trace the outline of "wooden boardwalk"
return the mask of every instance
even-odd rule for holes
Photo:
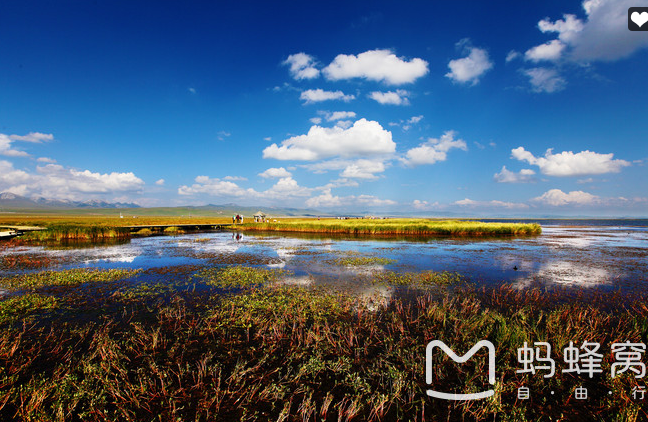
[[[202,230],[221,230],[225,228],[234,225],[230,223],[220,224],[178,224],[156,225],[140,225],[124,226],[132,232],[138,231],[142,229],[148,229],[152,231],[162,231],[167,228],[176,227],[180,229],[197,231]]]

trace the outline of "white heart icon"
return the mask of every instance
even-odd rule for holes
[[[643,13],[633,12],[631,15],[631,20],[640,27],[647,22],[648,22],[648,12],[641,12]]]

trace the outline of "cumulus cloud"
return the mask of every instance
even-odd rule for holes
[[[639,32],[629,31],[627,27],[627,9],[637,5],[635,0],[585,0],[582,4],[586,16],[583,20],[572,14],[564,14],[562,19],[558,19],[554,21],[547,17],[538,22],[538,27],[541,32],[551,34],[556,34],[558,38],[530,49],[525,54],[525,59],[535,61],[548,60],[552,61],[563,60],[585,63],[596,61],[615,61],[629,56],[639,50],[648,47],[648,39]]]
[[[195,182],[192,186],[183,185],[178,188],[178,194],[185,195],[206,194],[212,196],[226,196],[239,197],[252,194],[255,195],[257,192],[252,189],[244,189],[240,187],[234,182],[221,180],[217,178],[211,178],[207,176],[198,176],[195,178]]]
[[[307,134],[292,137],[282,142],[280,147],[274,143],[263,150],[263,157],[284,160],[294,160],[313,161],[338,156],[344,158],[369,155],[390,154],[394,153],[396,145],[392,138],[391,132],[384,130],[378,122],[367,120],[363,118],[355,122],[350,128],[346,129],[340,127],[326,128],[315,125],[311,127]]]
[[[512,150],[512,157],[520,161],[525,161],[532,165],[538,166],[542,174],[553,176],[575,176],[590,175],[621,172],[621,168],[632,165],[628,162],[621,159],[613,159],[614,153],[605,154],[601,154],[587,150],[576,153],[569,151],[565,151],[558,154],[553,154],[552,149],[548,149],[545,153],[544,157],[536,157],[523,147],[519,147]]]
[[[406,157],[402,160],[404,164],[411,166],[427,164],[433,164],[447,159],[447,152],[452,149],[459,149],[467,151],[467,147],[466,142],[461,139],[453,140],[457,132],[451,131],[446,131],[439,139],[431,138],[417,147],[409,150],[406,154]]]
[[[376,101],[381,104],[398,105],[409,105],[410,103],[408,98],[409,92],[405,90],[398,90],[394,91],[382,92],[377,91],[371,92],[368,96],[372,99]]]
[[[648,38],[644,36],[642,32],[629,31],[627,27],[627,11],[629,7],[638,6],[637,2],[633,0],[585,0],[582,5],[587,17],[585,21],[578,20],[574,15],[564,15],[563,19],[552,22],[547,18],[539,23],[539,28],[544,32],[553,32],[558,33],[559,38],[571,46],[570,58],[579,61],[613,61],[627,57],[639,50],[648,47]]]
[[[30,155],[23,151],[12,148],[12,141],[11,137],[4,134],[0,134],[0,155],[15,157],[26,157]]]
[[[560,58],[562,53],[566,46],[559,40],[552,40],[548,42],[534,47],[526,51],[525,56],[525,60],[536,62],[541,61],[554,61]]]
[[[22,195],[34,195],[48,198],[78,200],[85,199],[93,195],[102,194],[110,194],[128,192],[137,192],[144,186],[144,182],[131,172],[125,173],[114,172],[102,174],[92,172],[88,170],[77,170],[54,164],[36,167],[36,173],[31,173],[13,168],[13,164],[7,161],[0,161],[0,191],[7,191]]]
[[[482,75],[493,67],[493,64],[490,60],[487,51],[483,49],[472,47],[468,38],[458,42],[457,46],[462,49],[466,57],[449,61],[448,66],[450,70],[445,76],[458,83],[469,83],[472,85],[476,85]]]
[[[279,167],[281,168],[270,168],[259,174],[262,178],[285,178],[290,177],[293,175],[283,167]]]
[[[243,188],[231,181],[222,180],[218,178],[211,178],[207,176],[199,176],[195,178],[195,183],[190,186],[184,185],[179,187],[178,194],[188,196],[202,194],[214,197],[228,197],[252,199],[289,199],[299,197],[309,196],[312,190],[301,186],[291,177],[280,178],[272,187],[265,191],[259,192],[251,188]]]
[[[355,160],[341,159],[334,159],[311,164],[306,164],[299,166],[319,175],[331,171],[340,171],[340,181],[346,183],[351,179],[362,179],[371,180],[379,178],[375,173],[381,173],[385,171],[386,167],[385,161],[386,157],[379,157],[375,159],[359,159]],[[349,184],[344,184],[344,186],[352,186]],[[342,185],[337,185],[329,187],[337,187]],[[356,182],[353,186],[357,186]]]
[[[343,197],[331,194],[331,189],[325,189],[320,195],[309,198],[306,202],[306,206],[314,208],[326,208],[348,206],[358,206],[381,207],[397,205],[397,202],[389,199],[381,199],[372,195],[362,195],[356,196],[352,195]]]
[[[159,186],[164,186],[165,184],[165,179],[160,179],[156,181],[155,184]]]
[[[381,173],[385,171],[385,165],[382,161],[361,159],[351,163],[349,163],[340,174],[340,177],[344,178],[359,179],[377,179],[376,173]]]
[[[318,125],[322,123],[322,118],[318,117],[314,117],[309,119],[312,124]]]
[[[331,189],[327,189],[319,195],[314,197],[309,198],[306,202],[306,206],[311,208],[328,207],[338,207],[342,205],[342,201],[340,197],[332,195]]]
[[[540,196],[532,199],[532,201],[552,206],[579,205],[591,205],[599,202],[600,198],[599,197],[583,191],[574,191],[567,193],[564,192],[559,189],[551,189]]]
[[[494,180],[499,183],[526,183],[533,182],[535,173],[532,169],[523,169],[517,173],[510,171],[504,166],[503,166],[500,172],[494,175]]]
[[[353,95],[347,95],[340,91],[326,91],[322,89],[309,89],[301,93],[300,98],[302,100],[307,104],[314,103],[331,100],[340,100],[346,102],[353,100],[356,97]]]
[[[234,181],[244,181],[249,180],[245,177],[239,176],[227,176],[223,177],[223,180]]]
[[[413,82],[428,73],[428,63],[420,58],[416,58],[409,60],[397,57],[391,50],[371,50],[357,55],[349,55],[341,54],[336,57],[333,62],[322,70],[327,79],[332,80],[359,78],[382,82],[393,85],[399,85]]]
[[[529,79],[534,92],[542,92],[551,93],[560,91],[564,89],[566,85],[565,79],[561,77],[555,69],[553,69],[538,67],[539,68],[534,68],[523,70],[523,72]]]
[[[37,162],[48,163],[56,163],[56,160],[48,157],[39,157],[37,160]]]
[[[318,78],[320,71],[315,66],[315,61],[313,57],[300,51],[300,53],[289,55],[287,59],[281,64],[289,66],[289,70],[292,77],[297,80]]]

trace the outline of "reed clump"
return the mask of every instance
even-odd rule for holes
[[[171,296],[163,306],[138,306],[134,296],[122,313],[103,315],[100,321],[80,319],[73,324],[51,320],[46,326],[16,323],[4,329],[0,341],[0,420],[40,420],[242,420],[324,421],[449,420],[473,421],[492,420],[515,422],[546,420],[645,420],[648,415],[641,401],[633,400],[631,392],[638,382],[630,373],[611,379],[612,352],[610,347],[615,341],[645,342],[648,313],[644,297],[625,298],[624,309],[605,310],[592,305],[602,298],[561,303],[562,292],[520,291],[505,287],[488,290],[469,289],[440,297],[425,293],[410,301],[391,299],[377,311],[359,306],[352,296],[322,291],[282,287],[246,290],[236,296]],[[479,353],[463,365],[454,365],[445,354],[434,355],[434,376],[431,386],[425,382],[425,346],[430,340],[440,339],[461,355],[482,339],[490,340],[496,347],[496,385],[488,385],[485,355]],[[562,348],[571,341],[578,346],[585,341],[601,343],[603,373],[592,378],[562,371]],[[518,372],[517,350],[525,342],[550,342],[557,367],[553,378]],[[448,392],[482,391],[492,387],[496,391],[493,399],[461,401],[431,399],[425,392],[429,389]],[[589,400],[574,400],[573,393],[578,385],[588,388]],[[519,386],[529,387],[534,399],[522,401],[516,397]]]
[[[130,230],[124,227],[120,227],[100,225],[85,225],[66,223],[60,224],[53,224],[45,226],[45,230],[33,231],[25,233],[20,239],[22,241],[37,241],[41,242],[75,240],[96,241],[104,239],[125,239],[130,237]]]
[[[428,236],[476,236],[480,237],[495,236],[516,236],[537,235],[541,234],[541,227],[537,224],[480,222],[476,221],[452,220],[402,219],[369,220],[361,219],[351,219],[347,220],[327,219],[320,220],[310,219],[298,219],[289,221],[260,223],[248,223],[237,225],[236,230],[261,231],[272,231],[361,235],[405,235]]]

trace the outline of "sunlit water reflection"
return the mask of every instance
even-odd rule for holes
[[[212,266],[238,264],[284,269],[290,272],[282,282],[291,285],[325,285],[354,286],[358,280],[370,277],[377,272],[393,271],[397,272],[442,271],[458,272],[476,283],[512,283],[521,288],[536,284],[548,285],[634,289],[646,289],[646,266],[648,259],[648,227],[543,226],[543,235],[533,237],[486,239],[438,238],[426,239],[350,238],[323,236],[292,236],[236,234],[229,232],[217,232],[136,238],[127,243],[78,248],[56,249],[41,246],[8,248],[0,252],[0,258],[15,255],[48,256],[57,269],[77,267],[100,268],[152,268],[191,264]],[[384,257],[395,261],[389,264],[340,265],[339,257]],[[379,301],[385,300],[392,295],[390,288],[369,288],[358,292]],[[30,270],[25,268],[8,268],[1,269],[3,275]]]

